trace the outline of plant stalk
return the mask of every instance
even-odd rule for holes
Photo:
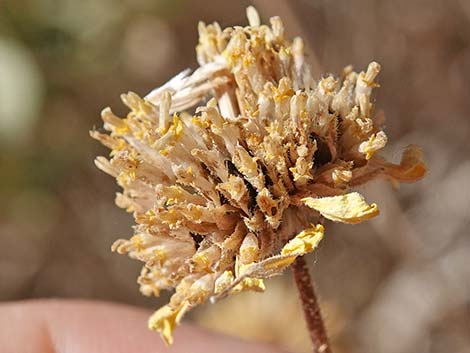
[[[298,257],[292,265],[292,270],[299,294],[305,318],[313,347],[312,353],[332,353],[326,332],[326,331],[316,296],[312,279],[311,279],[307,265],[303,257]]]

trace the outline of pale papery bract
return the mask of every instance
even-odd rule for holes
[[[101,114],[107,134],[92,130],[91,135],[112,150],[110,158],[97,157],[96,166],[116,178],[123,191],[117,194],[116,204],[134,215],[136,224],[132,238],[116,240],[111,249],[146,263],[138,280],[142,294],[158,296],[161,290],[176,290],[168,304],[156,311],[149,320],[149,327],[160,332],[165,342],[171,345],[173,329],[191,308],[208,300],[213,302],[228,295],[247,290],[265,291],[263,279],[282,273],[296,258],[314,250],[323,237],[322,219],[354,224],[378,215],[377,205],[367,203],[361,195],[350,189],[376,178],[385,178],[394,183],[416,181],[425,175],[426,169],[419,147],[409,146],[404,152],[400,164],[389,163],[375,153],[386,145],[387,137],[380,127],[383,119],[375,111],[370,97],[381,66],[373,61],[364,72],[357,73],[347,66],[339,77],[328,75],[315,82],[306,63],[302,39],[287,40],[284,36],[284,27],[279,17],[270,18],[271,26],[261,25],[256,9],[249,7],[247,11],[249,26],[221,29],[217,23],[199,26],[199,43],[196,49],[200,67],[193,72],[184,71],[143,98],[131,93],[122,95],[122,100],[131,110],[125,119],[115,116],[108,107]]]

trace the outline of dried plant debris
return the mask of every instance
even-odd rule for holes
[[[387,162],[376,153],[386,145],[387,138],[375,118],[371,95],[381,65],[372,61],[365,72],[355,73],[351,67],[346,67],[340,77],[329,75],[315,82],[305,60],[303,40],[299,38],[290,41],[284,37],[284,27],[279,17],[270,18],[270,26],[262,25],[256,10],[251,7],[247,10],[249,26],[221,29],[218,24],[199,24],[199,43],[196,49],[199,68],[193,72],[184,71],[143,98],[134,93],[122,94],[122,101],[131,109],[126,118],[118,118],[108,107],[101,113],[108,135],[94,130],[91,135],[112,150],[110,158],[98,157],[95,162],[99,168],[114,177],[123,190],[116,198],[116,204],[134,215],[136,224],[132,238],[117,240],[111,248],[145,263],[138,281],[142,294],[158,296],[161,290],[176,290],[169,303],[155,312],[149,321],[149,327],[160,332],[165,343],[172,344],[172,331],[190,309],[209,300],[213,302],[228,295],[247,290],[264,291],[263,279],[282,273],[296,258],[314,250],[323,237],[322,219],[354,224],[378,215],[377,205],[367,203],[360,194],[349,190],[376,178],[384,178],[394,182],[413,182],[423,177],[426,170],[419,147],[408,146],[399,165]]]

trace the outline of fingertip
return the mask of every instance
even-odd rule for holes
[[[253,353],[283,352],[270,346],[246,342],[189,325],[184,325],[175,331],[175,343],[170,347],[166,347],[157,333],[148,330],[146,324],[150,313],[146,310],[119,304],[78,300],[37,300],[11,303],[0,305],[0,346],[9,341],[17,340],[20,345],[11,346],[5,352],[17,353],[37,353],[41,352],[66,353],[86,353],[90,352],[99,353],[139,353],[143,352],[184,353],[188,352],[199,353],[217,352],[224,353],[246,352]],[[20,346],[26,344],[27,348]]]

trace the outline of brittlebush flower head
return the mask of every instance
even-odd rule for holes
[[[171,344],[173,330],[187,312],[197,305],[246,290],[265,291],[263,279],[282,273],[296,258],[314,250],[323,237],[322,219],[354,224],[378,215],[378,205],[367,203],[361,195],[350,189],[377,178],[386,178],[394,183],[415,181],[423,176],[426,170],[419,147],[410,146],[404,151],[400,165],[389,163],[376,153],[386,145],[387,138],[375,116],[371,95],[381,65],[372,62],[365,71],[357,73],[349,66],[339,76],[328,75],[317,81],[312,77],[305,59],[303,41],[299,38],[290,41],[284,37],[284,27],[279,17],[270,18],[270,26],[261,25],[257,12],[251,7],[247,10],[249,26],[221,29],[218,24],[199,24],[199,43],[196,49],[199,66],[194,72],[184,71],[143,98],[134,93],[122,94],[122,101],[131,109],[126,118],[118,118],[108,107],[101,113],[108,135],[94,130],[90,134],[111,149],[110,159],[97,157],[96,166],[116,178],[123,191],[117,195],[116,204],[134,214],[136,224],[132,238],[115,241],[113,250],[144,262],[138,282],[143,295],[158,296],[161,290],[176,290],[168,304],[157,310],[149,320],[149,327],[160,332],[166,343]]]

